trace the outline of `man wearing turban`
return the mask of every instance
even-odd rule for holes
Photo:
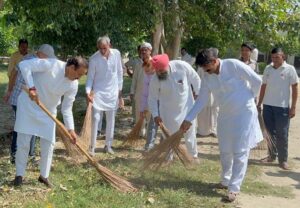
[[[151,79],[149,89],[148,105],[154,119],[157,124],[163,122],[170,132],[174,133],[179,129],[180,125],[184,119],[186,114],[191,108],[194,102],[194,100],[191,85],[197,94],[200,87],[200,78],[193,68],[186,62],[178,60],[169,61],[169,57],[165,54],[153,56],[151,61],[152,65],[156,72],[156,76]],[[189,153],[196,159],[198,158],[197,143],[196,138],[195,125],[185,133],[185,142]],[[159,103],[157,106],[157,99]]]

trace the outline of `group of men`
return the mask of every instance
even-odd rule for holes
[[[278,157],[280,167],[288,170],[287,159],[287,152],[289,119],[295,116],[298,77],[294,68],[286,63],[282,49],[278,48],[272,50],[272,63],[265,68],[263,79],[254,71],[253,62],[246,53],[253,48],[246,44],[241,45],[242,61],[235,59],[218,59],[218,49],[213,48],[205,49],[199,52],[196,58],[196,66],[202,71],[197,73],[189,62],[182,60],[170,60],[167,54],[151,56],[152,47],[150,43],[145,42],[138,47],[139,57],[135,62],[125,64],[133,69],[133,79],[130,93],[134,104],[135,121],[143,118],[147,131],[147,141],[145,147],[146,152],[154,147],[157,129],[162,123],[173,133],[180,129],[185,132],[184,138],[189,153],[196,161],[198,157],[196,134],[196,116],[208,106],[214,108],[213,122],[209,120],[211,128],[205,127],[210,130],[202,134],[206,135],[212,133],[216,134],[219,142],[220,156],[222,169],[221,182],[216,186],[228,189],[228,194],[225,199],[231,202],[235,200],[247,170],[247,165],[250,149],[256,146],[263,138],[258,119],[258,111],[263,103],[263,115],[266,126],[272,136],[274,147],[270,148],[269,155],[264,161],[273,162]],[[53,47],[44,43],[37,52],[37,57],[21,61],[14,69],[21,84],[25,84],[29,91],[29,97],[19,86],[19,93],[17,103],[15,130],[17,134],[16,172],[15,185],[21,185],[25,172],[32,136],[40,136],[41,148],[41,173],[38,180],[50,187],[51,183],[48,179],[50,170],[55,139],[55,124],[35,103],[42,102],[52,114],[56,116],[56,109],[60,102],[63,95],[62,112],[65,124],[75,143],[77,137],[74,126],[72,107],[78,87],[78,79],[87,72],[86,91],[87,101],[92,104],[92,128],[89,152],[91,156],[95,155],[97,132],[105,112],[106,118],[106,137],[104,151],[110,154],[114,154],[112,147],[114,132],[116,111],[118,107],[123,108],[124,102],[122,98],[123,71],[120,51],[111,47],[109,36],[98,37],[97,44],[98,51],[91,56],[88,64],[84,58],[80,57],[70,58],[66,63],[59,60],[55,57]],[[8,93],[6,98],[11,97],[11,90],[18,86],[18,82],[10,78]],[[292,89],[292,104],[289,103],[290,89]],[[202,119],[198,124],[199,128],[206,122]],[[187,56],[184,50],[182,56]],[[258,96],[258,104],[255,103]]]

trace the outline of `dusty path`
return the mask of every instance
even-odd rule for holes
[[[300,102],[298,98],[298,107],[296,117],[291,120],[291,123],[289,135],[289,164],[292,170],[288,171],[284,171],[277,166],[262,166],[263,170],[263,174],[260,180],[273,184],[277,186],[291,186],[293,190],[293,194],[296,196],[292,199],[282,198],[278,197],[264,196],[259,197],[254,195],[241,194],[239,198],[239,207],[246,208],[275,208],[279,207],[290,208],[300,208],[300,133]]]

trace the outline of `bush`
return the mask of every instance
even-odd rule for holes
[[[263,74],[263,73],[265,69],[268,64],[264,62],[258,62],[259,72],[259,74]]]

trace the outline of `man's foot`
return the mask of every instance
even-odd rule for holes
[[[16,176],[13,183],[15,187],[16,186],[21,186],[23,182],[23,180],[22,176]]]
[[[284,170],[290,170],[290,169],[287,162],[283,162],[279,164],[280,165],[278,166]]]
[[[266,163],[270,163],[275,161],[275,159],[270,156],[268,156],[260,160],[261,162]]]
[[[15,154],[11,154],[10,160],[11,164],[15,164]]]
[[[216,138],[217,137],[216,133],[211,133],[210,136]]]
[[[89,151],[88,152],[91,157],[94,157],[95,155],[95,149],[91,147],[89,147]]]
[[[227,196],[223,197],[222,200],[223,202],[227,202],[231,203],[235,201],[237,197],[238,193],[230,192],[228,192]]]
[[[200,159],[197,157],[193,157],[193,164],[198,165],[200,164]]]
[[[39,182],[44,184],[45,185],[49,188],[52,188],[53,186],[48,179],[49,178],[45,178],[40,175],[38,179]]]
[[[221,183],[216,183],[215,186],[216,189],[228,189],[228,186],[224,185],[220,182]]]
[[[112,155],[114,154],[114,152],[111,147],[105,146],[104,148],[104,152]]]

